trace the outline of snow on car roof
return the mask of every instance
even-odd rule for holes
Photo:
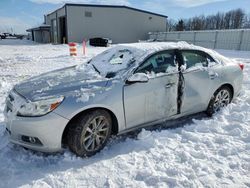
[[[130,48],[139,50],[149,52],[156,52],[161,50],[174,49],[195,49],[204,50],[204,48],[189,44],[188,43],[183,41],[184,42],[143,42],[139,43],[123,44],[117,45],[117,47],[119,47]]]
[[[182,49],[199,50],[203,51],[207,53],[213,57],[216,61],[223,63],[228,63],[232,61],[213,50],[206,48],[190,44],[184,41],[179,41],[181,42],[146,42],[136,43],[126,44],[122,44],[115,46],[121,48],[121,47],[129,49],[140,51],[140,53],[144,53],[144,55],[143,57],[158,51],[164,50],[175,49]],[[138,51],[137,54],[139,54]]]
[[[140,62],[150,55],[159,51],[165,50],[176,49],[183,49],[200,50],[205,52],[212,56],[217,62],[229,62],[231,61],[216,52],[212,50],[197,46],[190,44],[186,42],[143,42],[139,43],[120,44],[113,47],[105,51],[92,59],[92,63],[104,76],[109,72],[117,72],[121,70],[125,69],[130,66],[131,62]]]
[[[180,50],[184,49],[185,50],[197,50],[202,51],[210,55],[217,63],[224,64],[232,63],[232,60],[228,58],[223,56],[215,51],[214,50],[190,44],[184,41],[179,41],[181,42],[145,42],[139,43],[123,44],[117,45],[118,48],[122,48],[127,49],[133,51],[134,55],[136,56],[135,59],[138,60],[144,59],[150,55],[157,52],[165,50],[179,49]]]

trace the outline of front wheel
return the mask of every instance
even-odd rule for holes
[[[232,92],[230,88],[226,86],[222,86],[224,87],[219,88],[214,94],[210,101],[206,112],[209,115],[207,116],[212,116],[213,114],[217,112],[222,108],[226,106],[230,103],[231,103],[232,99]]]
[[[74,121],[69,129],[68,136],[67,134],[69,149],[79,156],[83,157],[87,156],[91,156],[103,149],[107,142],[111,134],[112,121],[110,115],[107,111],[103,110],[94,110],[96,111],[89,112],[84,114]]]

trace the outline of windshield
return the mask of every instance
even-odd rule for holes
[[[130,50],[126,48],[120,48],[116,47],[111,49],[110,49],[100,54],[93,58],[90,62],[97,72],[106,77],[114,77],[119,72],[122,70],[126,69],[132,65],[135,61],[134,53]],[[108,76],[111,75],[113,76]]]

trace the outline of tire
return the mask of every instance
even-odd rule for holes
[[[227,86],[223,86],[217,90],[212,97],[210,101],[206,112],[209,117],[210,115],[210,117],[215,113],[217,112],[222,108],[226,106],[230,103],[231,103],[233,95],[231,89]]]
[[[89,157],[96,154],[98,152],[104,148],[107,142],[110,137],[112,128],[112,120],[110,115],[107,111],[103,110],[96,110],[84,114],[76,119],[70,126],[67,136],[68,145],[70,150],[77,155],[81,157]]]

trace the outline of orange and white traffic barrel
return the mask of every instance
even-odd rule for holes
[[[70,56],[77,56],[77,50],[76,43],[69,43]]]

